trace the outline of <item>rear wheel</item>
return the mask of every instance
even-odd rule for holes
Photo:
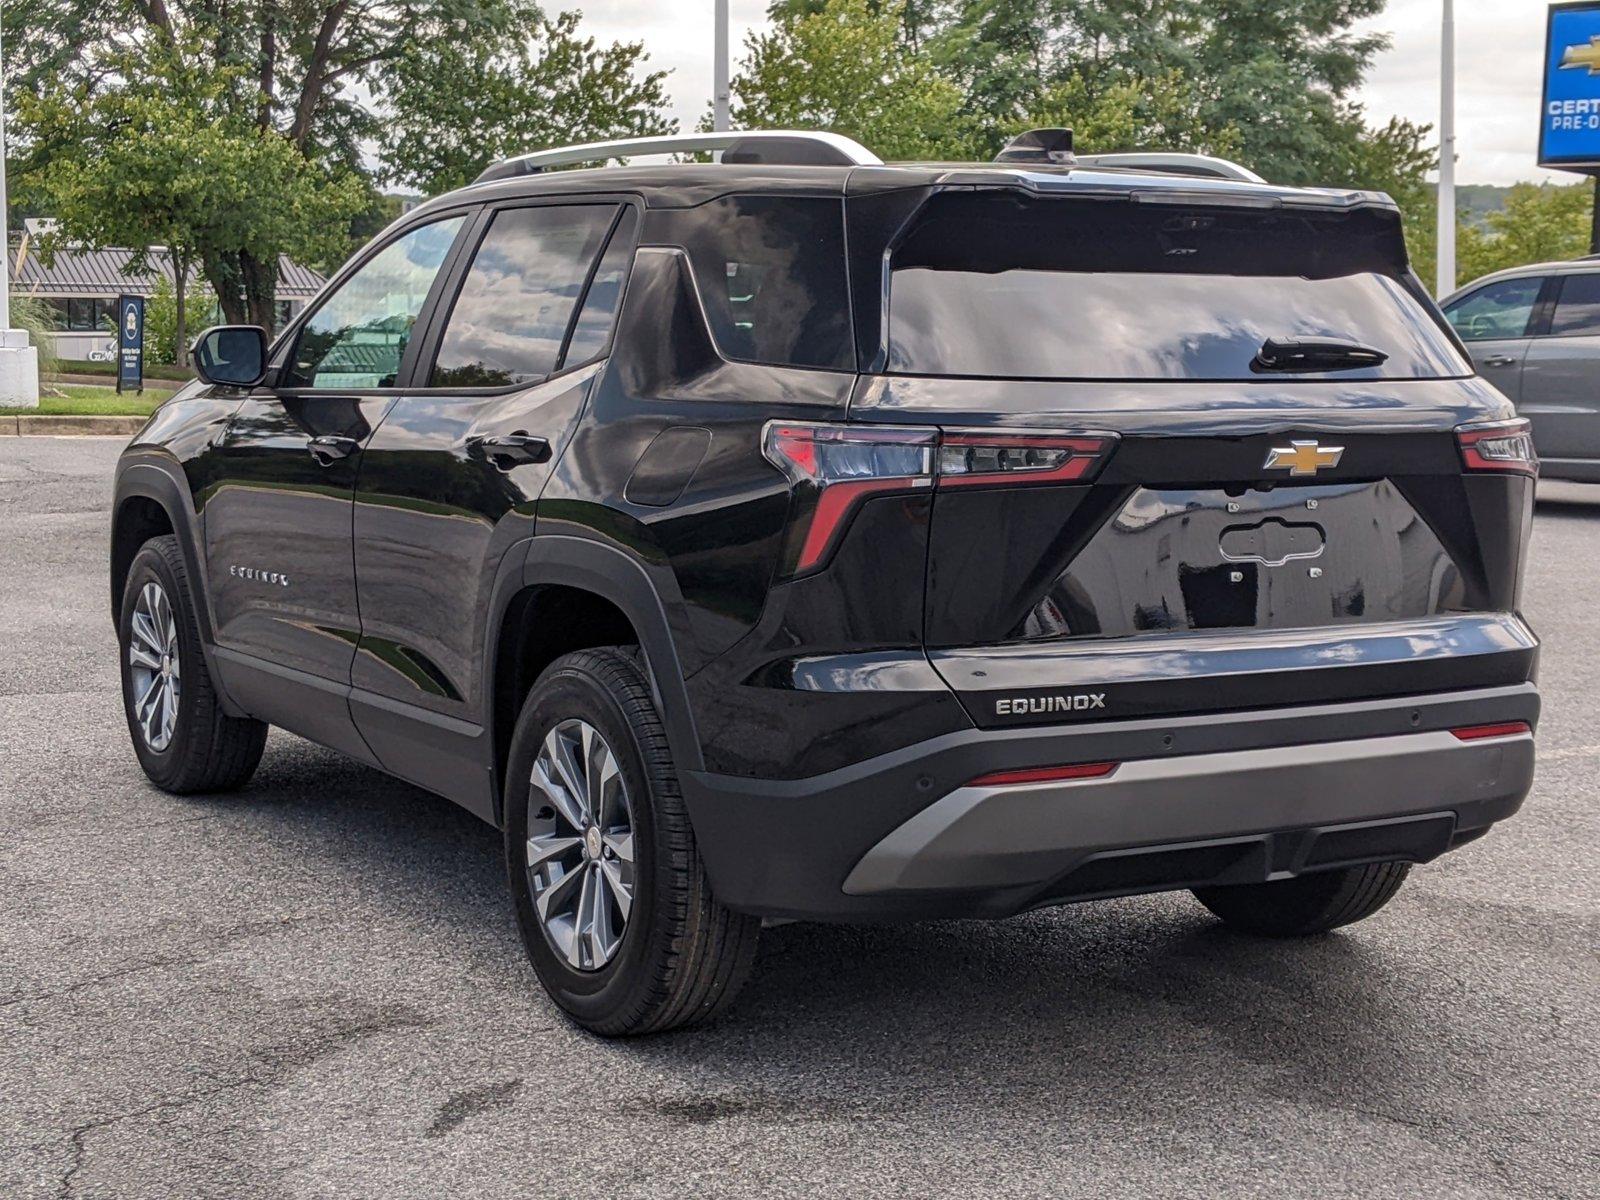
[[[185,564],[177,539],[169,535],[148,540],[134,558],[125,584],[119,622],[120,663],[125,712],[136,755],[148,778],[163,790],[180,794],[229,791],[243,786],[252,775],[263,753],[268,726],[252,719],[230,717],[222,711],[207,670]]]
[[[540,981],[557,1004],[580,1025],[607,1036],[659,1032],[707,1020],[731,1004],[753,965],[760,922],[722,907],[712,893],[697,851],[663,729],[637,655],[621,648],[602,648],[565,655],[547,669],[532,689],[519,718],[508,760],[505,833],[508,873],[521,937]]]
[[[1366,918],[1382,908],[1394,895],[1409,873],[1410,863],[1390,862],[1311,873],[1288,880],[1195,889],[1193,894],[1208,909],[1232,928],[1254,934],[1285,937],[1317,934]]]

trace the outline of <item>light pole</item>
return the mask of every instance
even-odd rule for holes
[[[730,129],[729,23],[729,0],[715,0],[714,17],[714,76],[713,121],[714,131],[726,131]]]
[[[1452,0],[1443,0],[1441,66],[1441,93],[1440,122],[1441,150],[1438,192],[1437,261],[1436,296],[1441,299],[1456,289],[1455,120],[1455,41]]]
[[[10,283],[11,257],[5,175],[5,108],[3,46],[3,30],[0,30],[0,243],[5,248],[0,257],[0,408],[30,408],[38,405],[37,349],[29,344],[27,332],[10,328]],[[0,14],[1,27],[4,14]]]

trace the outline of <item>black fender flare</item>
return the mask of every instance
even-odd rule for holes
[[[185,476],[175,462],[165,455],[146,451],[129,451],[119,463],[115,475],[109,545],[114,548],[126,501],[134,497],[146,498],[158,504],[166,514],[177,539],[187,569],[208,673],[224,712],[235,717],[246,715],[226,694],[216,665],[214,625],[200,522]],[[113,623],[119,622],[122,599],[108,573]]]
[[[522,588],[544,585],[561,585],[589,590],[616,605],[630,621],[638,634],[658,709],[661,713],[673,759],[680,771],[703,770],[703,758],[685,683],[683,669],[668,613],[668,603],[683,604],[670,577],[663,583],[675,594],[665,598],[645,567],[623,551],[598,540],[561,534],[542,534],[530,538],[521,573]],[[511,597],[497,595],[495,618],[488,637],[492,656]],[[492,679],[496,664],[490,661],[488,677]]]

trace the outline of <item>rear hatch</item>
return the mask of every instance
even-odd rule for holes
[[[928,656],[981,726],[1110,719],[1431,692],[1525,681],[1533,672],[1535,641],[1516,614],[1521,558],[1531,511],[1532,453],[1505,400],[1481,380],[1407,267],[1398,214],[1381,204],[1297,208],[1243,190],[1236,196],[1161,190],[1092,199],[973,187],[931,193],[901,221],[887,247],[876,356],[852,400],[851,421],[939,431],[924,610]]]

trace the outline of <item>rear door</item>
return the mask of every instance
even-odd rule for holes
[[[1553,460],[1600,461],[1600,272],[1559,276],[1547,335],[1533,339],[1523,366],[1519,411],[1533,422],[1535,443],[1542,457]]]
[[[218,646],[240,677],[233,690],[255,698],[245,705],[256,715],[354,753],[363,751],[350,726],[345,694],[360,627],[351,550],[353,490],[363,448],[399,393],[396,384],[410,351],[411,333],[464,222],[454,216],[415,228],[376,250],[329,293],[299,331],[280,364],[277,386],[257,388],[243,401],[216,450],[217,477],[205,501],[204,523]],[[267,663],[285,686],[253,687],[250,676],[261,671]],[[317,694],[309,701],[293,687],[297,680]]]
[[[1502,280],[1488,284],[1458,299],[1445,309],[1446,316],[1467,346],[1478,372],[1515,403],[1521,399],[1524,363],[1530,343],[1530,337],[1550,281],[1544,275]]]
[[[635,240],[638,213],[632,204],[614,201],[580,202],[524,203],[484,212],[473,232],[476,248],[461,258],[452,299],[425,340],[414,384],[394,405],[366,447],[356,493],[354,566],[360,599],[361,636],[352,671],[354,712],[363,735],[389,770],[461,801],[489,817],[488,756],[479,752],[486,701],[486,626],[495,580],[509,547],[533,533],[533,507],[584,405],[605,354]]]

